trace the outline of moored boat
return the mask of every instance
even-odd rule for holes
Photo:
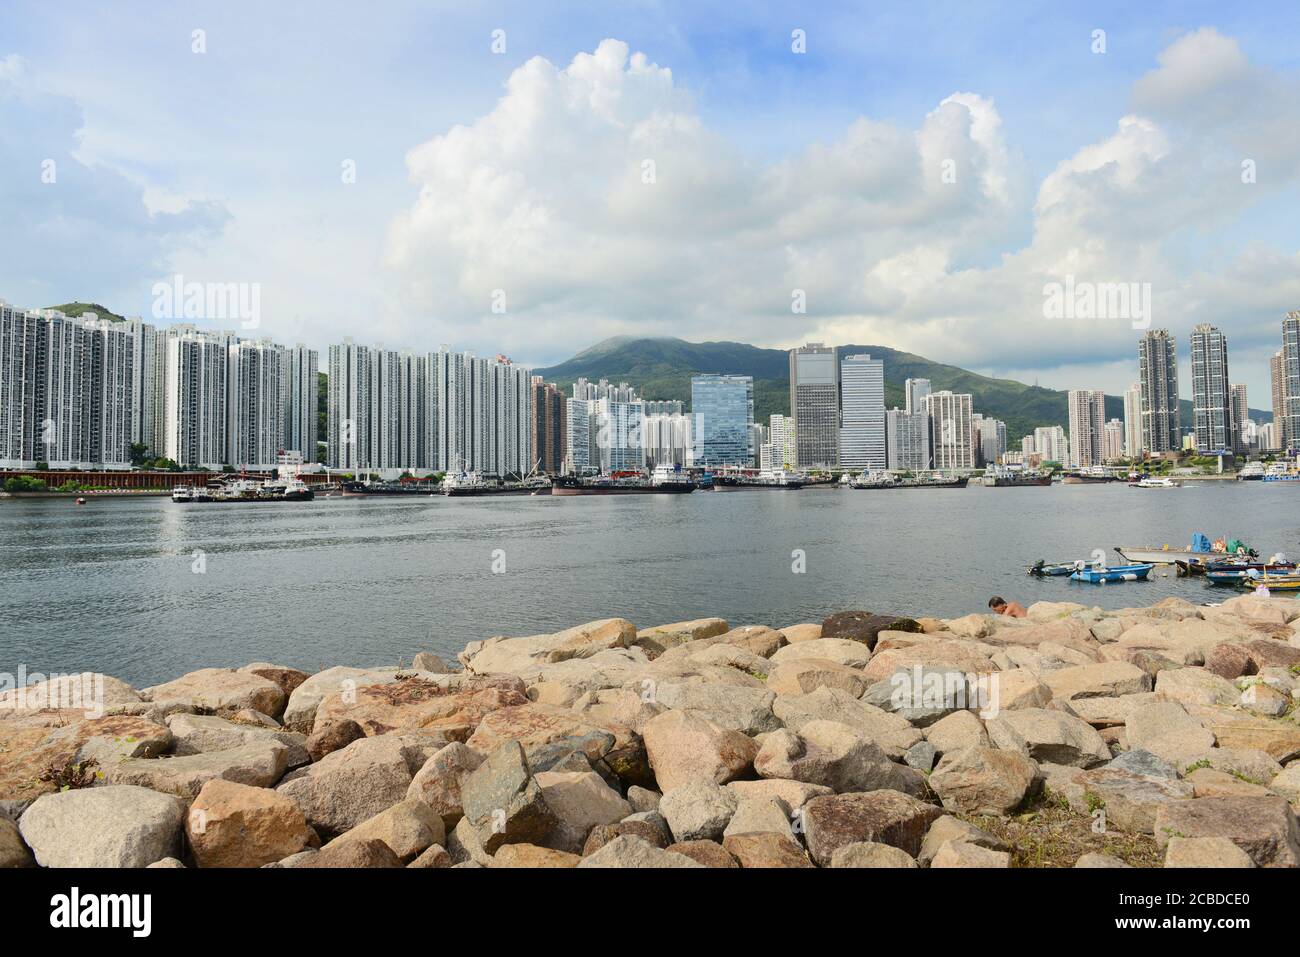
[[[982,484],[986,487],[1002,488],[1009,487],[1043,487],[1052,485],[1052,476],[1050,472],[1036,469],[1011,469],[1003,467],[995,467],[986,471],[982,479]]]
[[[1089,564],[1081,560],[1051,563],[1041,560],[1028,568],[1028,574],[1037,577],[1053,577],[1069,575],[1078,570],[1085,567]]]
[[[1300,591],[1300,575],[1258,575],[1260,576],[1242,578],[1236,582],[1237,587],[1252,590],[1264,587],[1270,591],[1284,591],[1293,592]]]
[[[1098,565],[1082,568],[1075,571],[1070,575],[1071,580],[1090,583],[1099,584],[1145,580],[1154,566],[1149,563],[1140,563],[1118,566],[1108,566]]]
[[[551,494],[557,496],[648,494],[680,494],[693,492],[696,488],[695,482],[678,470],[657,468],[650,478],[601,476],[583,477],[568,475],[557,476],[551,486]]]
[[[1173,480],[1167,477],[1152,477],[1148,476],[1135,482],[1131,481],[1127,484],[1132,488],[1151,489],[1162,489],[1177,488],[1181,487],[1181,483]]]

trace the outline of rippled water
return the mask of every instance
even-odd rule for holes
[[[1232,594],[1168,574],[1147,583],[1094,586],[1024,575],[1031,561],[1084,558],[1118,544],[1185,543],[1193,531],[1240,536],[1262,551],[1300,552],[1300,486],[1225,483],[1142,491],[1118,485],[1006,489],[696,493],[687,496],[319,499],[314,502],[181,506],[164,499],[93,499],[82,508],[67,500],[0,500],[0,672],[99,669],[143,686],[198,668],[268,660],[311,669],[337,664],[394,664],[426,649],[451,657],[472,639],[550,631],[600,617],[625,616],[641,626],[709,615],[779,627],[848,608],[944,617],[982,610],[993,592],[1018,600],[1071,599],[1111,607],[1149,603],[1172,593],[1202,601]],[[791,572],[795,549],[806,554],[806,573]],[[195,550],[202,550],[205,570],[195,574]]]

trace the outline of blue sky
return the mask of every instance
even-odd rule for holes
[[[1097,281],[1150,282],[1159,308],[1154,321],[1185,338],[1194,320],[1220,323],[1233,343],[1234,377],[1250,385],[1252,405],[1267,407],[1267,356],[1276,348],[1282,312],[1298,307],[1297,8],[1291,3],[818,4],[626,3],[375,3],[11,4],[0,7],[0,196],[19,227],[0,237],[0,296],[28,307],[91,298],[124,313],[150,315],[153,283],[179,273],[191,281],[259,283],[265,334],[322,348],[342,335],[423,349],[446,343],[545,365],[609,334],[640,333],[787,345],[806,337],[888,344],[961,365],[1064,387],[1120,388],[1133,375],[1136,333],[1123,325],[1044,327],[1041,283],[1070,268]],[[925,178],[950,153],[961,170],[958,190],[938,191]],[[1260,160],[1259,182],[1243,192],[1235,166],[1246,155]],[[661,173],[650,191],[633,177],[645,152]],[[807,290],[808,313],[791,314],[789,291]],[[487,308],[498,288],[512,303],[504,315]],[[807,53],[791,53],[791,30],[806,31]],[[40,182],[43,160],[57,162],[58,183]],[[356,183],[340,183],[340,164],[355,161]],[[1091,52],[1093,30],[1105,29],[1106,53]],[[204,30],[206,53],[192,52],[193,30]],[[490,50],[495,29],[505,30],[505,53]]]

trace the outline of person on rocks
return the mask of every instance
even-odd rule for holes
[[[1027,617],[1027,611],[1023,606],[1016,602],[1008,602],[1003,598],[999,596],[995,596],[989,599],[988,606],[995,614],[1021,618]]]

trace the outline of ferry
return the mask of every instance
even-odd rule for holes
[[[1149,476],[1136,481],[1131,481],[1127,484],[1132,488],[1151,489],[1160,489],[1177,488],[1181,487],[1181,483],[1164,476],[1158,477]]]
[[[1253,461],[1245,464],[1238,472],[1236,477],[1238,481],[1261,481],[1265,476],[1265,469],[1262,463],[1257,461]]]
[[[1283,462],[1277,462],[1270,465],[1262,476],[1262,482],[1291,482],[1300,481],[1300,473],[1292,469],[1289,463]]]

